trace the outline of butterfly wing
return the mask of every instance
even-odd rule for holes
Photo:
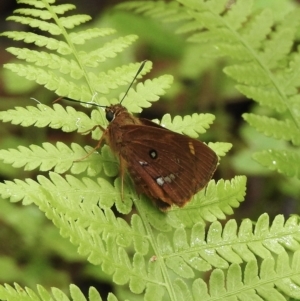
[[[217,156],[210,148],[200,141],[168,130],[148,120],[139,119],[143,125],[123,125],[119,129],[122,134],[122,140],[118,146],[118,150],[121,157],[126,163],[129,172],[139,193],[144,193],[152,199],[160,209],[164,210],[175,204],[181,207],[198,191],[205,187],[212,176],[216,168],[218,160]]]

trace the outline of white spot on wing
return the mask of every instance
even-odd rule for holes
[[[165,182],[166,183],[172,183],[173,179],[174,181],[175,179],[176,178],[174,174],[169,174],[168,176],[164,177],[160,177],[156,178],[156,181],[159,186],[163,186]]]
[[[163,186],[163,185],[165,182],[164,178],[162,177],[160,177],[156,179],[156,181],[159,186]]]

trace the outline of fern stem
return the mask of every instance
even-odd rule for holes
[[[150,243],[156,256],[160,266],[163,277],[165,281],[165,286],[167,290],[171,300],[177,300],[177,296],[168,273],[167,267],[163,258],[160,254],[152,228],[145,213],[145,212],[140,204],[141,200],[140,199],[136,200],[138,201],[134,200],[134,203],[143,223],[149,238]]]

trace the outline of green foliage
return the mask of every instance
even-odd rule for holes
[[[213,121],[215,117],[211,114],[197,114],[195,113],[191,116],[186,116],[183,118],[180,116],[175,116],[173,121],[172,123],[170,114],[168,114],[164,115],[160,123],[162,125],[166,127],[175,132],[176,132],[187,135],[191,137],[197,138],[199,136],[198,133],[204,133]]]
[[[91,287],[88,294],[88,299],[85,297],[78,287],[74,285],[70,285],[70,291],[71,299],[65,293],[58,289],[53,287],[51,290],[51,294],[42,286],[38,285],[37,288],[38,294],[32,290],[28,288],[23,289],[22,287],[15,283],[15,288],[8,285],[0,286],[0,295],[1,299],[10,300],[29,301],[27,300],[45,301],[49,300],[62,301],[101,301],[103,300],[95,288]],[[114,294],[110,293],[109,294],[106,300],[109,301],[116,301],[118,300]]]
[[[202,56],[210,58],[227,57],[231,59],[224,69],[225,73],[237,82],[236,88],[244,95],[262,105],[274,110],[274,115],[278,118],[271,118],[262,115],[244,114],[244,119],[254,128],[268,136],[289,141],[295,146],[299,146],[300,128],[299,110],[300,104],[298,93],[300,84],[299,80],[300,56],[296,38],[300,27],[299,8],[286,1],[278,1],[274,4],[268,0],[265,9],[258,9],[257,1],[251,0],[240,0],[230,3],[226,0],[216,1],[208,1],[178,0],[179,3],[173,2],[168,3],[161,1],[131,1],[120,4],[119,8],[128,10],[167,22],[177,22],[177,32],[188,34],[188,41],[201,45]],[[264,166],[282,173],[288,176],[295,176],[299,178],[299,173],[288,170],[298,169],[293,165],[298,156],[292,151],[284,149],[282,150],[264,150],[253,155],[254,159]],[[266,162],[277,162],[272,165]]]
[[[0,196],[25,205],[34,203],[59,230],[62,236],[69,239],[77,248],[78,253],[111,277],[115,284],[126,286],[132,294],[144,294],[144,300],[285,300],[289,298],[300,298],[299,275],[300,223],[296,216],[285,220],[280,214],[271,223],[267,214],[260,215],[255,225],[247,218],[240,225],[233,219],[222,224],[217,220],[226,220],[244,199],[246,188],[246,177],[236,176],[230,180],[212,181],[183,208],[173,208],[167,213],[160,212],[143,195],[138,197],[129,178],[125,178],[124,199],[121,198],[118,160],[105,145],[98,151],[73,143],[69,146],[62,142],[54,144],[45,142],[41,145],[20,146],[16,149],[0,150],[0,159],[13,167],[50,172],[32,179],[8,181],[0,184]],[[230,64],[225,69],[225,73],[235,80],[239,91],[277,112],[278,119],[250,114],[244,115],[245,120],[264,134],[299,145],[299,102],[296,94],[299,85],[297,76],[299,54],[292,48],[299,25],[298,10],[287,11],[286,19],[275,18],[272,9],[257,10],[253,6],[253,1],[238,0],[227,6],[228,0],[195,1],[181,0],[177,2],[150,1],[128,2],[120,6],[169,22],[178,22],[178,32],[190,35],[188,41],[204,44],[207,51],[202,54],[214,58],[230,56]],[[137,36],[113,37],[114,29],[83,29],[79,26],[91,18],[84,15],[63,15],[76,7],[70,4],[55,5],[54,0],[21,0],[18,4],[27,4],[30,8],[20,8],[8,19],[44,31],[46,35],[22,31],[4,32],[4,36],[36,46],[39,51],[25,48],[8,47],[8,51],[17,57],[19,62],[6,64],[6,68],[27,79],[34,81],[59,95],[105,106],[118,101],[125,94],[120,94],[132,79],[140,64],[128,64],[113,69],[105,64],[119,55],[136,40]],[[105,127],[102,109],[92,110],[91,117],[72,108],[54,104],[52,108],[41,103],[35,106],[18,107],[0,113],[0,120],[23,126],[49,127],[67,132],[76,131],[87,134],[96,124]],[[130,112],[139,112],[159,99],[171,85],[172,76],[164,75],[141,83],[131,89],[123,102]],[[215,117],[210,114],[195,114],[184,117],[165,115],[160,123],[175,131],[196,137],[207,130]],[[255,154],[257,160],[290,176],[299,176],[298,155],[286,149]],[[42,286],[38,286],[38,295],[30,290],[6,285],[0,287],[0,298],[4,300],[70,300],[62,291],[52,288],[52,297]],[[232,145],[216,142],[207,144],[223,157]],[[79,288],[70,285],[71,300],[86,300]],[[102,300],[97,291],[91,287],[88,300]],[[139,77],[149,72],[152,64],[148,61]],[[137,210],[127,221],[123,214],[131,213],[133,204]],[[98,140],[102,133],[97,128],[91,135]],[[111,293],[106,300],[118,300]]]

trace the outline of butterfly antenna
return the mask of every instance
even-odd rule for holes
[[[80,103],[82,104],[95,106],[104,108],[107,106],[100,105],[96,103],[92,102],[86,102],[72,99],[68,97],[61,97],[52,102],[55,103],[63,99],[73,102]],[[127,95],[134,82],[144,67],[147,61],[148,60],[144,60],[141,64],[137,72],[129,86],[121,100],[120,103],[121,104],[124,99]]]
[[[100,105],[96,103],[92,102],[86,102],[72,99],[68,97],[61,97],[57,99],[52,102],[55,103],[63,99],[66,100],[73,102],[80,103],[82,104],[95,106],[104,108],[107,106]]]
[[[120,104],[121,104],[123,100],[124,100],[133,84],[136,79],[140,73],[143,69],[147,61],[148,60],[144,60],[141,64],[131,83],[130,84],[120,102]]]

